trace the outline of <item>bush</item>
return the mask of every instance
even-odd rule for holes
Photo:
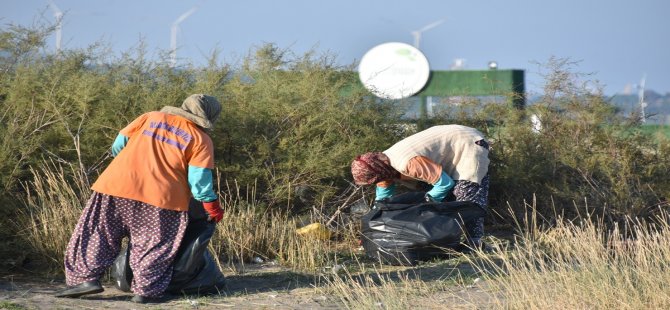
[[[342,188],[350,178],[349,165],[354,156],[370,149],[379,150],[398,138],[382,126],[392,121],[388,105],[377,103],[360,89],[345,91],[348,86],[355,84],[355,75],[346,73],[346,68],[336,68],[328,56],[315,57],[311,52],[294,60],[287,56],[288,52],[273,45],[266,45],[257,50],[255,55],[247,59],[241,69],[235,72],[230,82],[226,84],[222,97],[225,104],[222,120],[214,135],[217,146],[218,166],[225,180],[236,180],[243,184],[256,184],[262,199],[272,205],[290,206],[295,201],[305,200],[313,202],[326,201]],[[287,200],[296,195],[298,199]]]

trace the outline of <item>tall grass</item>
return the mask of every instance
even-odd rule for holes
[[[497,308],[509,309],[666,309],[670,308],[670,242],[670,227],[668,214],[663,214],[652,224],[630,219],[621,227],[608,228],[602,222],[588,218],[578,222],[560,221],[552,228],[542,228],[531,221],[517,241],[516,246],[491,257],[480,253],[472,262],[485,275]]]
[[[17,226],[18,236],[29,244],[33,251],[50,262],[49,266],[56,268],[62,268],[64,260],[64,253],[73,230],[81,214],[85,201],[90,194],[90,190],[85,178],[81,177],[81,171],[73,166],[56,163],[52,161],[44,161],[40,166],[29,169],[34,178],[31,182],[25,184],[27,195],[24,209],[20,209],[14,222]],[[76,178],[68,179],[67,175],[72,175]]]
[[[305,271],[314,271],[330,263],[335,257],[335,241],[299,236],[295,230],[301,225],[297,218],[289,216],[289,213],[260,207],[258,202],[253,196],[254,190],[247,190],[241,191],[238,185],[232,186],[228,185],[221,200],[225,211],[223,219],[218,225],[216,233],[211,242],[211,249],[231,266],[244,266],[244,262],[249,262],[256,258],[266,261],[272,260],[283,266]],[[242,197],[240,192],[253,193],[248,196]]]

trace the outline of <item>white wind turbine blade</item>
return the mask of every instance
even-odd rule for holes
[[[646,74],[643,74],[643,76],[640,82],[639,88],[638,91],[638,96],[641,114],[641,120],[644,124],[646,122],[646,118],[645,109],[647,105],[648,104],[644,101],[644,97],[646,78]]]
[[[196,6],[181,14],[173,23],[171,27],[171,42],[170,46],[171,50],[171,62],[172,66],[176,65],[176,61],[177,39],[177,33],[179,28],[179,24],[185,20],[199,8]]]
[[[441,24],[445,22],[445,19],[441,19],[425,26],[419,30],[419,32],[423,32],[431,29],[436,27]]]
[[[56,45],[55,47],[57,52],[61,50],[62,32],[62,25],[63,13],[58,7],[52,0],[49,0],[49,6],[53,12],[54,17],[56,21],[56,26],[55,30],[56,34]]]
[[[640,105],[643,101],[644,103],[644,95],[646,79],[646,74],[644,74],[642,78],[638,87],[638,97]]]
[[[413,35],[414,39],[414,47],[418,49],[420,44],[421,34],[426,31],[436,27],[446,21],[444,20],[446,19],[441,19],[424,26],[424,27],[418,30],[412,31],[411,34]]]

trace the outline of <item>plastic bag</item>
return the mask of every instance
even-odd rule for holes
[[[217,293],[225,288],[225,278],[207,249],[210,240],[216,228],[216,224],[205,221],[207,217],[201,203],[193,200],[189,208],[189,222],[173,263],[173,275],[166,292],[177,294],[181,293],[190,294],[196,294]],[[115,281],[116,288],[122,291],[129,292],[133,276],[129,263],[129,248],[124,248],[116,259],[112,267],[112,276]]]
[[[326,240],[330,239],[332,236],[332,232],[324,225],[320,223],[312,223],[296,230],[296,233],[301,236],[311,238],[311,239]]]
[[[469,202],[425,202],[424,192],[413,192],[398,195],[375,203],[375,207],[367,214],[361,218],[362,230],[362,244],[368,256],[383,263],[395,265],[414,265],[420,261],[446,255],[447,249],[459,249],[461,245],[461,239],[464,234],[464,224],[486,215],[486,211],[475,203]]]

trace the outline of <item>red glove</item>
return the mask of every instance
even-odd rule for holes
[[[220,204],[218,200],[214,200],[216,201],[208,202],[203,202],[203,206],[205,210],[208,214],[209,216],[209,220],[213,221],[214,223],[218,223],[222,218],[224,213],[222,207],[221,209]]]

